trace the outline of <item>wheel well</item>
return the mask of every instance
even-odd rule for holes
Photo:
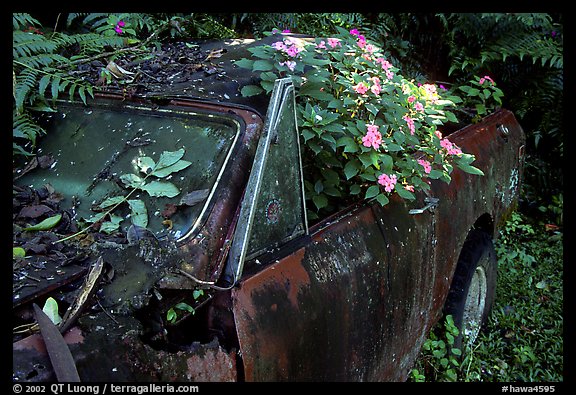
[[[485,213],[479,217],[475,222],[472,227],[472,229],[480,229],[484,231],[490,235],[492,237],[494,237],[494,222],[492,217],[489,213]]]

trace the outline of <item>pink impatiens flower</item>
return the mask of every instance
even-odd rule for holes
[[[118,21],[114,29],[115,32],[120,35],[123,34],[122,26],[123,27],[125,26],[125,22],[123,20],[119,20],[121,21]]]
[[[386,192],[392,192],[396,183],[397,183],[397,176],[392,174],[393,175],[381,174],[378,178],[378,183],[383,186],[384,186]]]
[[[409,115],[404,115],[403,118],[406,122],[410,130],[411,135],[414,135],[415,131],[415,127],[413,119],[408,116]]]
[[[355,86],[353,88],[357,93],[362,95],[366,93],[368,89],[368,87],[364,82],[360,82]]]
[[[382,143],[382,136],[378,129],[380,128],[376,125],[368,125],[367,127],[368,131],[366,135],[362,138],[362,142],[365,147],[371,147],[375,149],[378,149]]]
[[[334,48],[341,45],[340,39],[334,38],[328,38],[327,41],[328,45],[332,48]]]
[[[428,174],[431,172],[431,163],[428,161],[423,159],[419,159],[418,162],[422,167],[423,165],[424,171],[427,175]]]
[[[486,75],[487,76],[483,76],[485,77],[480,78],[479,83],[481,85],[485,83],[483,82],[490,81],[493,86],[495,83],[492,78]]]
[[[447,139],[443,139],[440,141],[440,145],[447,151],[447,154],[452,155],[458,155],[462,154],[462,152],[460,148]]]

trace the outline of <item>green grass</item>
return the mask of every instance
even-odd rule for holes
[[[495,245],[498,257],[498,280],[496,300],[485,332],[480,335],[473,346],[463,351],[463,357],[456,364],[441,348],[440,338],[449,343],[451,327],[445,322],[439,323],[428,337],[436,341],[424,347],[408,381],[537,382],[563,382],[563,234],[560,229],[551,227],[542,222],[531,220],[516,211],[501,231],[501,235]],[[448,356],[450,363],[444,361]]]

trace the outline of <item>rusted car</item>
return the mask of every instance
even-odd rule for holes
[[[13,381],[42,381],[76,377],[82,381],[405,381],[431,328],[446,314],[452,314],[465,339],[474,339],[493,304],[497,271],[493,243],[500,225],[515,208],[523,170],[525,134],[512,113],[504,109],[450,134],[449,139],[476,157],[475,166],[486,174],[480,177],[455,169],[450,184],[432,180],[430,192],[418,194],[414,203],[395,198],[386,206],[361,200],[311,225],[307,218],[294,89],[290,79],[277,79],[272,95],[261,100],[243,98],[238,92],[241,86],[254,80],[252,75],[231,65],[238,56],[231,44],[220,62],[229,68],[225,78],[204,74],[201,78],[151,94],[102,93],[87,105],[63,100],[48,122],[58,133],[48,133],[39,153],[51,153],[56,161],[18,176],[15,186],[39,189],[47,184],[64,195],[61,205],[68,207],[69,218],[88,218],[90,210],[115,190],[119,173],[141,166],[143,156],[157,161],[162,152],[181,152],[190,166],[172,174],[170,181],[189,199],[170,204],[168,198],[139,191],[151,217],[147,229],[131,227],[124,238],[95,240],[84,234],[64,240],[51,239],[60,256],[81,244],[75,256],[49,268],[40,252],[33,261],[24,262],[16,275],[12,306],[19,321],[33,323],[32,304],[42,307],[49,296],[57,300],[61,313],[77,304],[98,264],[98,273],[92,278],[92,290],[82,303],[82,313],[59,328],[74,363],[50,351],[58,348],[58,334],[34,331],[16,338],[13,344]],[[30,278],[44,280],[42,288]],[[52,144],[51,136],[61,136]]]

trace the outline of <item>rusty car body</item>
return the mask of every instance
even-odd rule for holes
[[[385,207],[373,202],[360,201],[310,226],[306,214],[302,166],[293,86],[289,79],[279,79],[263,106],[255,108],[238,95],[217,96],[216,88],[192,89],[189,82],[185,91],[127,97],[119,93],[100,94],[88,107],[95,111],[128,112],[144,117],[143,125],[150,124],[149,116],[166,124],[174,120],[203,118],[231,126],[218,168],[205,186],[181,184],[182,189],[208,188],[210,192],[196,210],[192,220],[180,225],[179,232],[170,234],[170,244],[145,249],[140,242],[93,245],[92,254],[69,280],[81,283],[97,257],[103,258],[112,279],[99,279],[97,300],[64,334],[81,381],[405,381],[432,326],[441,319],[466,240],[472,232],[482,231],[490,241],[498,237],[498,228],[515,207],[521,181],[524,156],[524,133],[511,111],[503,109],[448,136],[463,150],[476,156],[475,166],[486,174],[480,177],[454,169],[450,185],[432,180],[429,193],[419,193],[414,203],[395,198]],[[13,343],[14,381],[47,381],[56,377],[41,335],[35,332]],[[48,295],[60,296],[57,286],[14,298],[14,310],[27,309],[34,302],[41,305]],[[184,300],[195,309],[172,324],[166,321],[167,309]],[[254,77],[232,67],[227,80],[237,82],[234,89]],[[160,134],[154,137],[173,149],[186,142]],[[484,290],[481,314],[485,315],[491,303]],[[231,62],[239,56],[230,50],[222,62]],[[203,297],[192,298],[193,290],[203,289]],[[194,152],[194,144],[189,144],[186,152]],[[43,277],[31,268],[29,274]],[[208,84],[208,76],[197,83]],[[106,133],[100,128],[90,133]]]

